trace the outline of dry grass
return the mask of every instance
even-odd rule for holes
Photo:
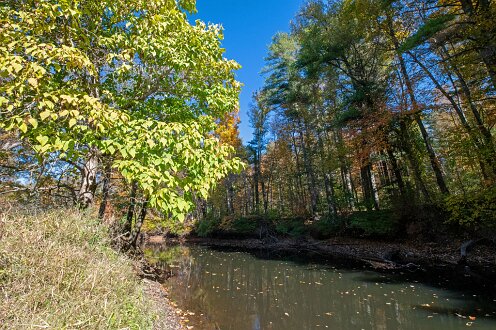
[[[151,307],[143,300],[143,288],[133,269],[132,261],[110,248],[105,227],[90,217],[81,215],[74,211],[60,210],[28,215],[25,212],[11,212],[0,214],[0,329],[151,329],[153,317],[149,311]]]

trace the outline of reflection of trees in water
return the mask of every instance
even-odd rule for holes
[[[144,251],[144,255],[148,263],[154,267],[155,271],[161,274],[160,279],[166,279],[179,273],[188,272],[191,267],[193,260],[190,256],[190,250],[182,246],[176,245],[174,246],[157,246],[147,247]]]
[[[171,282],[173,297],[189,309],[204,312],[225,329],[316,329],[327,326],[332,329],[416,329],[455,328],[460,325],[460,320],[448,315],[437,315],[435,320],[427,319],[425,312],[412,308],[422,303],[433,301],[432,291],[405,284],[394,284],[390,285],[365,281],[362,273],[341,273],[337,271],[304,267],[281,261],[261,260],[244,253],[222,253],[199,248],[193,248],[174,254],[180,256],[172,263],[181,267]]]
[[[176,286],[174,292],[184,301],[189,301],[191,305],[200,304],[202,310],[222,324],[228,324],[237,329],[275,329],[280,328],[293,329],[296,325],[301,328],[312,329],[317,325],[342,324],[364,324],[362,316],[369,315],[370,325],[378,329],[385,328],[387,321],[385,308],[370,303],[370,299],[346,299],[347,296],[353,295],[354,288],[340,282],[341,275],[337,273],[330,275],[318,270],[310,270],[284,263],[273,261],[260,261],[244,254],[232,253],[203,252],[195,250],[190,255],[196,261],[193,266],[184,268],[178,279],[173,282]]]

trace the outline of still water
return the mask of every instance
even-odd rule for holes
[[[385,274],[349,267],[297,262],[291,259],[273,260],[242,252],[222,252],[203,247],[174,246],[169,248],[151,249],[145,251],[149,261],[163,267],[166,271],[175,274],[166,282],[172,297],[182,308],[204,317],[192,323],[195,329],[251,330],[264,329],[298,330],[303,329],[406,329],[496,329],[496,297],[483,297],[478,294],[448,290],[439,285],[431,286],[408,278],[408,274],[395,275]]]

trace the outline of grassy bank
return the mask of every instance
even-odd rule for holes
[[[10,211],[0,215],[0,329],[148,329],[152,327],[153,319],[151,308],[144,298],[142,283],[136,275],[131,260],[111,249],[106,228],[90,217],[80,215],[76,212],[59,211],[32,213]]]

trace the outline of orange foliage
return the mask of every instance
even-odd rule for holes
[[[239,121],[238,109],[235,110],[227,114],[218,121],[218,125],[215,132],[216,135],[219,139],[222,144],[227,144],[233,146],[236,150],[240,149],[242,144],[241,140],[239,136],[239,128],[238,128],[240,120]]]

